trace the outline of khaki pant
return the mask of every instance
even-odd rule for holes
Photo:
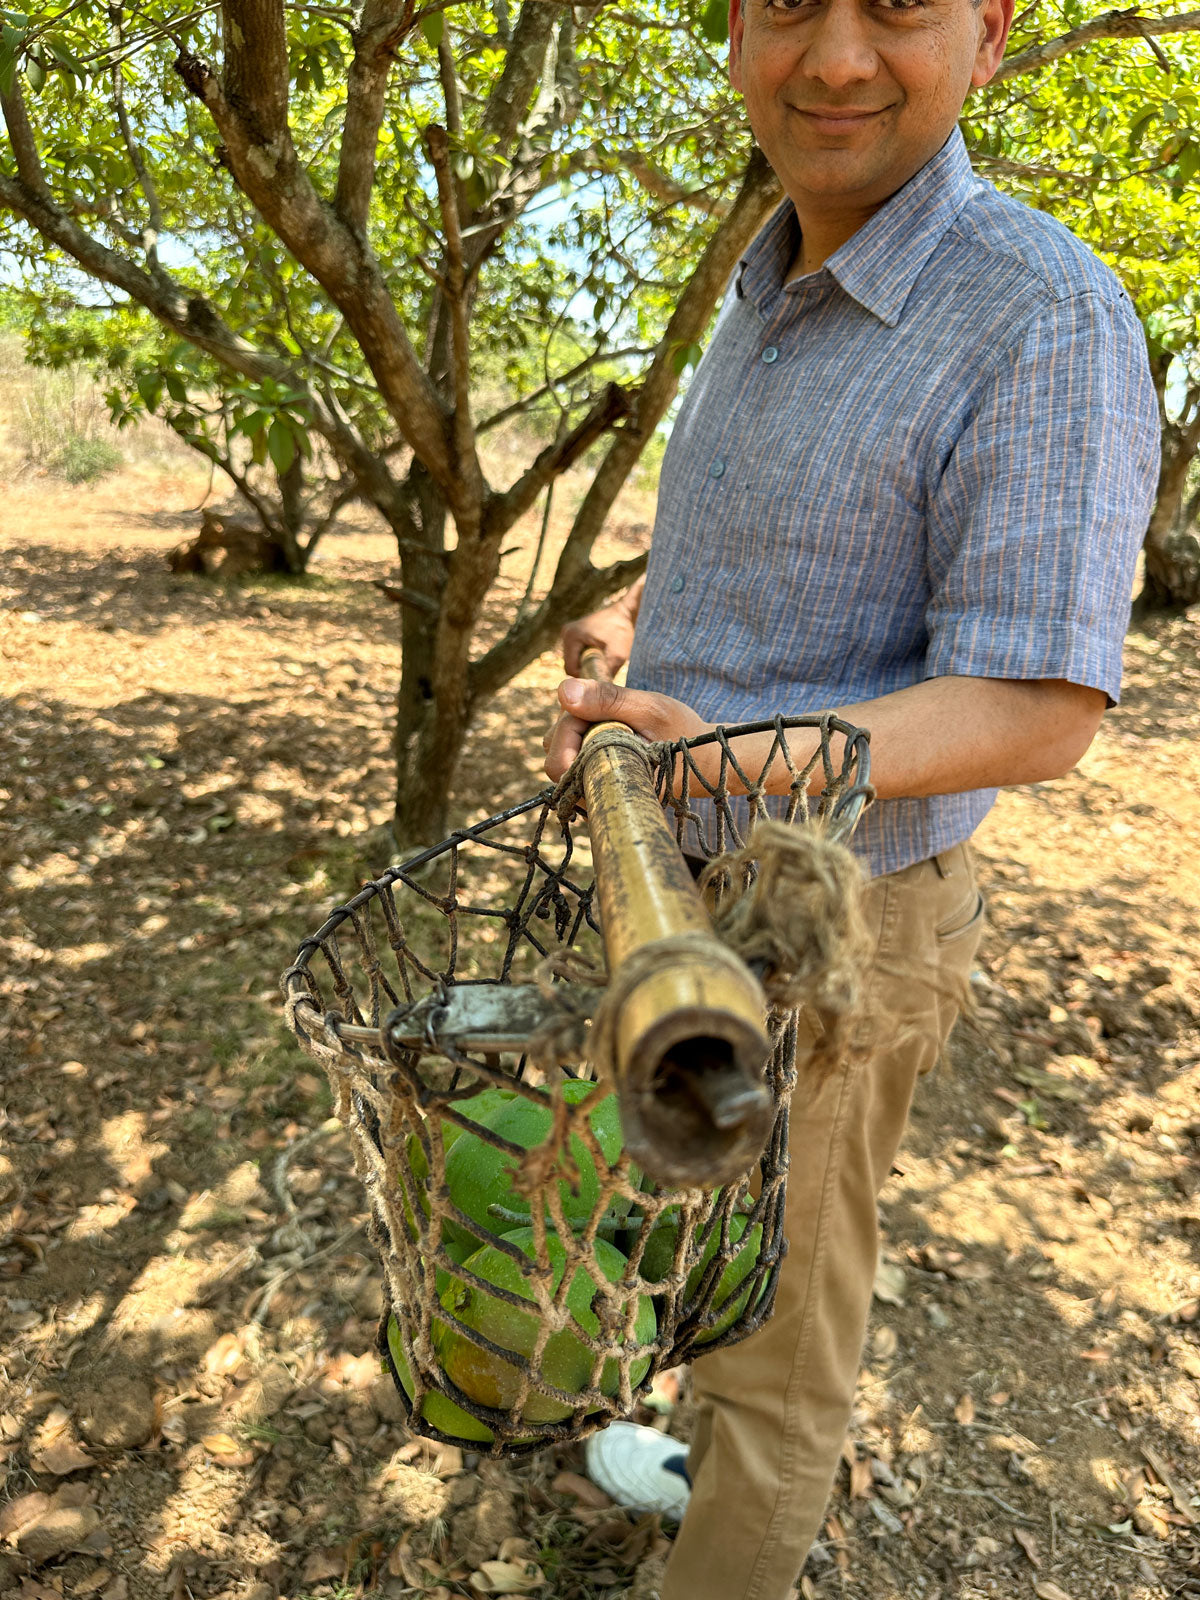
[[[953,1024],[982,928],[983,910],[967,845],[870,883],[865,906],[877,947],[868,988],[874,1047],[853,1058],[815,1093],[805,1097],[800,1044],[800,1084],[792,1108],[786,1229],[789,1248],[782,1266],[774,1315],[755,1336],[696,1362],[693,1373],[700,1410],[688,1465],[694,1489],[666,1571],[660,1600],[788,1600],[822,1517],[849,1419],[870,1304],[878,1249],[876,1199],[899,1146],[917,1076],[933,1067]]]

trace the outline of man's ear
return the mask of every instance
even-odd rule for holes
[[[731,85],[737,92],[741,93],[741,65],[742,43],[744,28],[744,8],[745,0],[729,0],[729,74]]]
[[[977,55],[971,81],[973,87],[981,87],[990,81],[1000,66],[1014,13],[1014,0],[982,0],[979,10],[981,33]]]

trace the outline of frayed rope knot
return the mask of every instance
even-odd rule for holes
[[[711,860],[701,876],[699,888],[720,901],[713,925],[733,964],[745,962],[759,975],[770,1007],[779,1014],[804,1008],[816,1025],[817,1036],[807,1068],[819,1081],[841,1063],[865,1006],[865,976],[873,948],[862,910],[863,873],[854,855],[815,824],[795,825],[765,820],[758,822],[747,845]],[[624,962],[615,977],[583,961],[570,948],[552,952],[539,966],[536,980],[557,1013],[530,1042],[530,1054],[544,1064],[578,1061],[586,1054],[600,1077],[613,1078],[616,1020],[633,991],[653,973],[673,967],[698,948],[712,956],[714,945],[704,935],[682,934],[647,945]],[[604,991],[596,1008],[569,998],[574,985],[581,986],[589,1003],[599,990]]]
[[[583,773],[585,762],[590,760],[597,750],[611,748],[633,750],[644,758],[651,773],[655,771],[664,751],[672,747],[669,743],[648,741],[623,724],[607,723],[597,725],[586,736],[584,745],[556,786],[551,802],[560,823],[566,827],[583,801]]]
[[[807,1010],[819,1027],[809,1064],[810,1074],[822,1079],[841,1062],[865,1005],[865,976],[873,949],[862,906],[864,881],[861,867],[851,852],[816,825],[797,826],[766,820],[759,822],[746,846],[709,862],[700,880],[702,890],[744,884],[742,893],[720,905],[715,921],[716,932],[745,962],[761,973],[766,998],[777,1011]]]

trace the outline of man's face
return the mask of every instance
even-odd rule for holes
[[[987,83],[1001,62],[1014,0],[985,0],[977,7],[968,0],[730,0],[730,73],[733,86],[743,95],[755,137],[801,214],[875,208],[905,183],[938,151],[953,129],[970,87]]]

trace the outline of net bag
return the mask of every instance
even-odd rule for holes
[[[744,1175],[717,1188],[668,1186],[652,1181],[623,1148],[619,1099],[607,1077],[596,1082],[593,1043],[607,985],[589,836],[572,780],[452,835],[367,883],[303,943],[283,979],[288,1021],[302,1047],[326,1068],[337,1114],[350,1132],[386,1286],[378,1346],[417,1433],[500,1455],[579,1438],[628,1413],[658,1371],[748,1336],[770,1316],[782,1253],[789,1105],[796,1078],[796,1005],[827,990],[830,962],[806,949],[782,954],[769,917],[747,913],[792,840],[841,855],[869,797],[867,735],[832,716],[758,721],[647,750],[656,791],[683,849],[709,864],[700,881],[717,926],[735,933],[767,994],[771,1053],[764,1073],[773,1111],[766,1146]],[[781,758],[791,774],[791,790],[767,805],[762,780],[742,771],[730,740],[774,730],[764,771]],[[801,766],[792,759],[788,735],[798,728],[817,749]],[[698,753],[712,772],[712,744],[721,752],[716,786],[701,780]],[[818,768],[825,787],[814,804],[806,792]]]

